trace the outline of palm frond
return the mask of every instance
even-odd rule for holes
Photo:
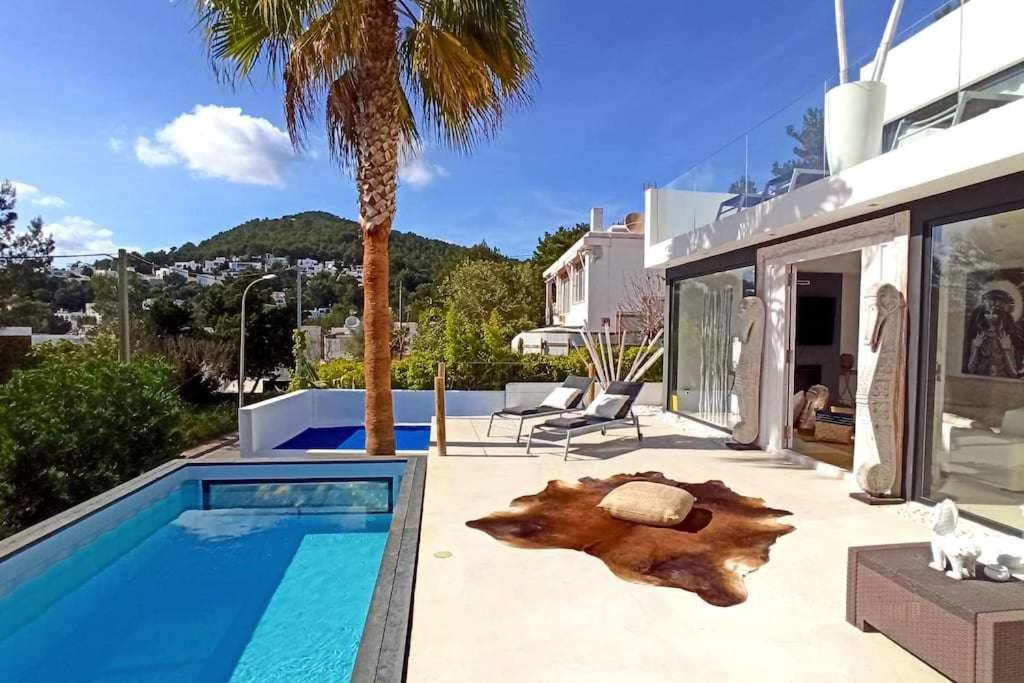
[[[293,145],[301,146],[305,131],[315,117],[318,103],[326,101],[329,113],[340,105],[337,99],[343,93],[354,98],[354,74],[357,70],[364,36],[361,30],[362,3],[358,0],[340,0],[332,6],[331,11],[313,20],[302,34],[292,42],[284,75],[286,121]],[[336,159],[345,156],[343,148],[331,146],[331,152]],[[328,128],[332,126],[328,117]]]
[[[265,62],[270,74],[275,76],[283,70],[292,42],[300,36],[311,21],[329,11],[334,2],[330,0],[194,0],[198,26],[202,31],[215,72],[218,76],[231,83],[247,78],[259,62]]]
[[[482,138],[490,138],[500,125],[506,109],[529,102],[533,78],[534,49],[522,0],[418,0],[422,13],[418,21],[405,29],[400,48],[403,79],[410,92],[420,100],[423,121],[427,128],[452,148],[467,152]]]

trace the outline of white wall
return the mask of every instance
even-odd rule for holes
[[[240,451],[243,457],[272,454],[274,448],[308,428],[362,424],[364,419],[365,390],[315,389],[289,393],[239,410]],[[486,417],[510,404],[538,404],[557,383],[510,383],[504,391],[466,391],[454,390],[445,392],[445,408],[447,417]],[[393,397],[396,424],[429,424],[434,416],[434,392],[430,390],[394,390]],[[647,383],[636,403],[654,405],[661,404],[661,383]]]
[[[891,121],[959,90],[961,86],[986,78],[1024,60],[1024,38],[1021,33],[1024,26],[1024,3],[1019,0],[971,0],[892,49],[887,58],[882,81],[888,84],[884,120]],[[861,79],[870,78],[874,63],[870,62],[860,70]]]
[[[315,395],[318,390],[305,390],[289,393],[239,410],[239,429],[240,449],[243,456],[263,450],[272,449],[284,441],[314,424],[313,417],[315,413]]]
[[[608,318],[614,328],[618,314],[628,296],[630,283],[635,278],[644,274],[643,256],[644,250],[642,234],[615,234],[600,243],[605,245],[599,259],[588,255],[585,305],[586,309],[585,316],[589,321],[591,330],[600,329],[601,319]]]
[[[280,444],[310,427],[357,425],[363,423],[365,410],[365,390],[315,389],[289,393],[242,409],[239,415],[240,450],[244,457],[271,451]],[[487,416],[505,406],[505,391],[446,391],[446,414],[451,417]],[[433,390],[395,390],[392,395],[396,423],[417,424],[430,423],[434,415],[435,396]]]

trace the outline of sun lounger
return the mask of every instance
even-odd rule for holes
[[[487,432],[487,436],[491,435],[491,430],[495,417],[518,419],[516,442],[520,441],[523,424],[525,420],[535,418],[559,415],[580,410],[584,397],[593,382],[590,378],[571,375],[561,384],[561,388],[576,389],[579,393],[564,407],[559,407],[543,405],[518,405],[508,406],[491,414]]]
[[[592,403],[599,404],[603,396],[622,396],[626,399],[612,416],[604,417],[599,415],[585,414],[578,416],[561,417],[548,420],[531,428],[527,443],[527,454],[531,450],[533,435],[538,432],[558,436],[564,436],[563,460],[567,459],[572,437],[592,432],[599,431],[603,434],[609,429],[618,427],[631,426],[636,429],[638,441],[643,438],[637,418],[632,411],[632,407],[643,385],[642,383],[613,382]]]

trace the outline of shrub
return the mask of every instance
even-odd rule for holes
[[[510,382],[562,382],[568,374],[587,376],[589,357],[584,350],[577,350],[566,356],[552,356],[535,354],[519,355],[510,351],[492,354],[484,352],[476,356],[490,359],[455,360],[446,364],[447,385],[449,389],[500,390]],[[392,362],[392,386],[396,389],[432,389],[438,361],[430,353],[416,351],[404,358]],[[364,388],[362,360],[340,359],[321,364],[319,371],[321,380],[328,388]],[[659,359],[643,376],[644,381],[662,381],[662,363]],[[637,348],[627,348],[623,362],[623,375],[627,372],[638,352]]]
[[[220,405],[201,407],[188,406],[182,413],[182,422],[183,444],[184,448],[190,448],[203,444],[221,436],[231,433],[237,429],[237,404],[233,401],[226,401]]]
[[[30,366],[14,372],[9,382],[0,388],[0,526],[15,529],[35,523],[121,483],[179,454],[181,443],[181,406],[173,388],[170,367],[165,361],[143,355],[130,365],[122,364],[88,344],[85,348],[55,348],[36,354]]]
[[[361,360],[349,359],[336,359],[320,365],[318,372],[321,384],[329,388],[365,388],[363,369],[363,364]]]

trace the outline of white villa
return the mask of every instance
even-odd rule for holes
[[[901,41],[889,52],[874,150],[857,159],[841,126],[850,93],[864,95],[875,86],[856,81],[828,94],[824,110],[826,148],[821,168],[793,168],[768,181],[752,164],[741,173],[765,188],[741,193],[695,192],[696,176],[721,163],[723,181],[731,180],[725,158],[713,158],[668,186],[645,191],[644,265],[666,274],[668,289],[664,408],[728,432],[741,419],[741,397],[737,395],[737,362],[748,328],[739,329],[741,299],[759,297],[766,311],[759,381],[753,374],[755,414],[742,416],[757,423],[755,445],[795,459],[810,458],[851,473],[850,482],[867,466],[891,458],[897,476],[888,494],[927,503],[953,497],[966,517],[1019,536],[1024,527],[1024,214],[1024,3],[1007,0],[971,0]],[[773,120],[747,134],[750,148],[794,121]],[[887,324],[905,327],[890,356],[879,353]],[[874,409],[883,389],[894,392],[893,413],[887,417]],[[871,126],[854,129],[853,144],[872,143]],[[875,305],[880,286],[891,285],[900,296]],[[896,381],[880,388],[878,378],[890,371]],[[552,309],[561,316],[572,312],[556,299]],[[860,69],[861,79],[870,79],[873,62]]]
[[[643,264],[643,217],[636,213],[629,214],[623,223],[614,225],[605,230],[603,223],[603,209],[595,208],[591,211],[590,230],[544,271],[545,289],[545,327],[521,332],[512,341],[512,348],[523,353],[542,353],[550,355],[564,355],[583,344],[580,331],[585,325],[590,332],[598,333],[607,322],[614,334],[630,329],[628,297],[634,279],[648,277]]]

